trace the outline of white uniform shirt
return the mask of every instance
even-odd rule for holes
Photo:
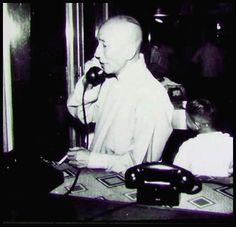
[[[152,75],[146,67],[143,56],[141,53],[140,58],[137,62],[128,64],[116,78],[107,79],[103,84],[86,91],[85,96],[85,102],[87,122],[95,122],[96,124],[93,140],[90,147],[91,153],[88,166],[90,168],[103,168],[109,171],[121,172],[123,173],[131,166],[142,163],[144,161],[158,161],[161,157],[165,145],[172,131],[172,123],[173,106],[165,89]],[[81,80],[79,80],[74,91],[68,100],[67,106],[71,114],[79,118],[83,123],[82,98],[83,86]]]
[[[184,168],[190,171],[195,175],[216,176],[221,177],[225,177],[229,176],[229,172],[232,167],[233,159],[233,138],[229,134],[220,132],[216,132],[204,133],[199,134],[194,138],[192,138],[186,141],[181,145],[173,163],[174,164]]]

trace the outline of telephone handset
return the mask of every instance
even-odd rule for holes
[[[86,79],[88,84],[93,84],[91,85],[96,86],[103,83],[104,82],[106,78],[110,78],[115,77],[116,79],[116,75],[112,73],[111,74],[107,74],[100,68],[96,66],[92,67],[91,67],[86,74]]]
[[[125,184],[127,188],[137,188],[137,202],[146,204],[167,205],[171,206],[175,205],[179,205],[179,194],[182,192],[189,194],[194,194],[200,192],[202,188],[201,182],[197,180],[191,172],[185,169],[175,165],[167,165],[160,162],[152,162],[148,163],[145,163],[138,165],[132,167],[127,170],[125,174]]]
[[[97,67],[93,67],[91,68],[90,68],[86,74],[86,79],[88,83],[93,85],[94,86],[99,85],[97,84],[102,84],[105,80],[105,74],[103,70],[101,68]]]

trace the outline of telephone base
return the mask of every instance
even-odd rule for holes
[[[137,190],[137,202],[141,204],[153,205],[168,206],[178,206],[179,204],[180,193],[172,188],[166,188],[154,187],[156,186],[151,187],[143,186],[144,187],[139,187]]]

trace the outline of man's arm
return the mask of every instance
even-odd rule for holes
[[[95,66],[101,68],[100,64],[97,58],[93,57],[93,58],[85,63],[85,75],[84,75],[80,78],[76,84],[74,91],[71,93],[67,101],[67,106],[68,110],[73,117],[79,118],[84,124],[83,106],[82,108],[83,98],[83,92],[86,87],[86,91],[84,97],[84,101],[86,113],[86,118],[87,122],[91,122],[93,119],[93,115],[94,109],[96,104],[95,103],[98,98],[99,93],[100,89],[101,86],[93,87],[89,84],[85,84],[87,83],[86,78],[86,74],[90,68]]]
[[[85,84],[83,80],[84,76],[80,78],[76,85],[74,90],[69,97],[67,101],[67,107],[70,114],[76,118],[79,118],[84,124],[83,105],[82,107],[83,101],[83,93],[85,88]],[[94,116],[94,112],[97,107],[97,103],[96,102],[98,99],[99,94],[101,86],[100,85],[95,87],[91,89],[86,89],[84,97],[85,110],[86,114],[86,119],[88,123],[93,121]]]

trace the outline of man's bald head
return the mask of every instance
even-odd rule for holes
[[[110,18],[104,23],[101,26],[99,30],[97,35],[98,45],[95,52],[95,57],[99,59],[100,64],[106,73],[112,73],[119,74],[122,69],[129,63],[134,62],[139,59],[139,55],[142,39],[142,31],[140,25],[137,20],[131,17],[121,15],[123,16],[117,16]]]
[[[139,51],[142,41],[142,30],[139,22],[134,18],[130,16],[122,15],[118,15],[120,16],[115,16],[111,18],[110,18],[106,21],[102,25],[100,29],[105,29],[109,30],[110,34],[115,34],[117,37],[121,42],[126,42],[134,44],[137,48]]]

